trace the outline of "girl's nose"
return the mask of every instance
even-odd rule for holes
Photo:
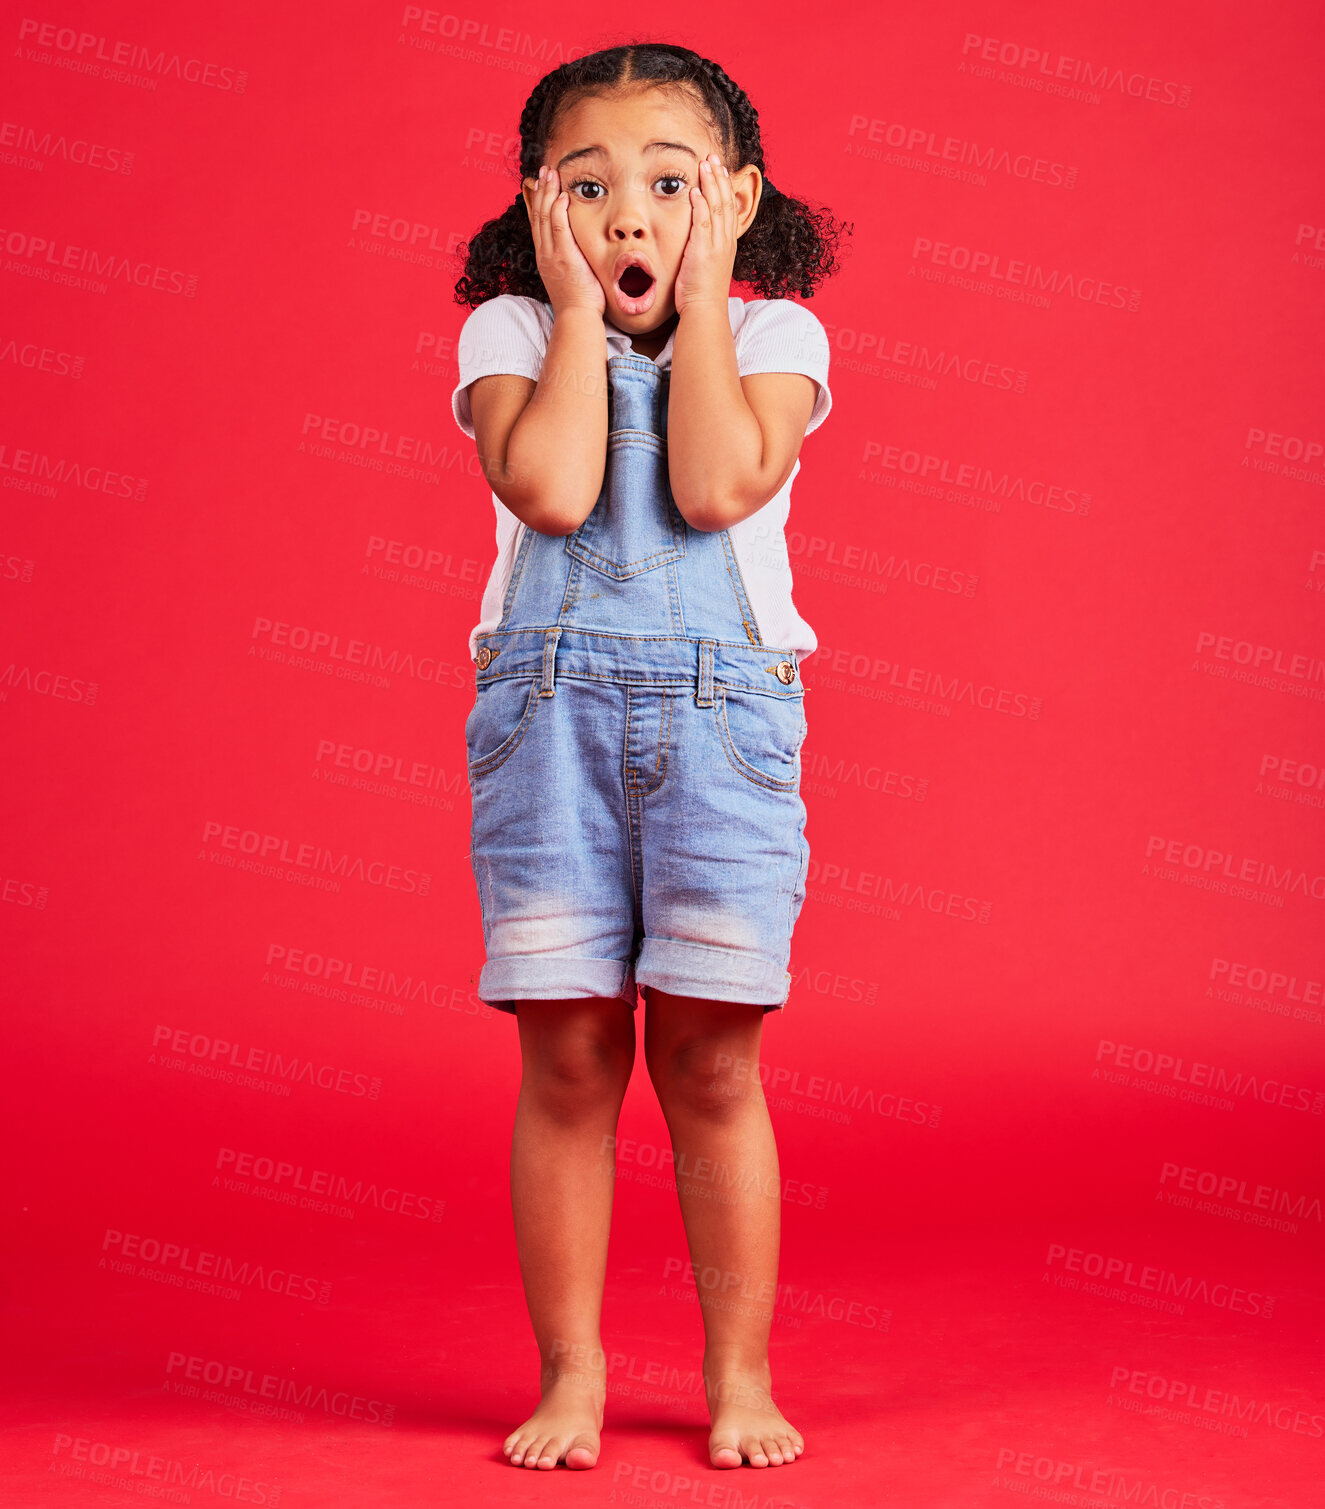
[[[638,199],[631,194],[623,198],[619,197],[614,207],[610,222],[613,232],[618,235],[627,236],[642,234],[646,230],[648,222],[645,212],[645,202],[642,195]]]
[[[620,240],[644,234],[646,229],[644,210],[647,203],[648,185],[643,179],[636,183],[624,178],[614,194],[614,203],[611,221],[611,233]]]

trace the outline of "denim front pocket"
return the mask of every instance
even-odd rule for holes
[[[686,526],[671,495],[665,445],[657,436],[645,431],[625,429],[609,434],[604,484],[594,508],[582,525],[567,538],[565,551],[594,569],[617,580],[628,579],[686,555]]]
[[[497,768],[512,754],[522,739],[537,706],[539,683],[538,678],[510,676],[493,680],[477,686],[475,701],[464,726],[469,773],[471,778]]]
[[[800,776],[800,749],[808,730],[801,697],[776,697],[750,691],[721,687],[721,695],[715,699],[715,714],[723,747],[732,766],[754,785],[780,791],[793,791],[798,787]]]

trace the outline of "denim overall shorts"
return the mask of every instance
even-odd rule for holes
[[[640,355],[608,358],[608,434],[604,489],[583,525],[566,537],[526,529],[516,554],[498,628],[478,639],[475,701],[464,728],[472,806],[471,857],[480,900],[486,957],[476,992],[485,1003],[513,1014],[517,1000],[599,997],[638,1005],[638,987],[779,1010],[788,998],[790,938],[804,899],[809,852],[800,784],[804,689],[795,652],[763,644],[728,531],[697,531],[682,518],[670,493],[666,438],[670,372]]]

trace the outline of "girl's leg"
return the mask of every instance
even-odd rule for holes
[[[503,1450],[513,1465],[551,1469],[563,1458],[571,1468],[591,1468],[597,1461],[607,1373],[601,1345],[600,1321],[615,1170],[612,1142],[635,1054],[634,1014],[620,999],[524,1000],[516,1003],[522,1058],[522,1077],[512,1139],[511,1188],[515,1229],[526,1299],[541,1358],[541,1402],[532,1416],[505,1440]]]
[[[645,1032],[646,1063],[672,1137],[680,1203],[694,1269],[721,1275],[716,1285],[698,1284],[706,1340],[703,1369],[711,1414],[710,1459],[715,1467],[782,1465],[796,1460],[805,1442],[772,1401],[768,1341],[776,1294],[780,1221],[780,1179],[775,1138],[757,1073],[763,1017],[763,1007],[676,996],[645,986],[647,1009]]]

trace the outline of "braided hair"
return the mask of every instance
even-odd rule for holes
[[[662,43],[641,43],[615,47],[570,60],[542,77],[530,94],[520,118],[519,179],[535,178],[559,117],[579,98],[633,85],[650,84],[682,90],[701,107],[731,169],[752,165],[765,174],[758,113],[747,96],[719,65],[683,47]],[[755,218],[737,242],[732,279],[753,287],[762,298],[812,297],[818,284],[838,270],[836,247],[840,233],[854,229],[776,189],[765,177]],[[537,267],[532,231],[523,194],[518,191],[512,204],[497,218],[487,221],[461,251],[465,269],[455,286],[455,302],[474,307],[507,292],[549,301]]]

